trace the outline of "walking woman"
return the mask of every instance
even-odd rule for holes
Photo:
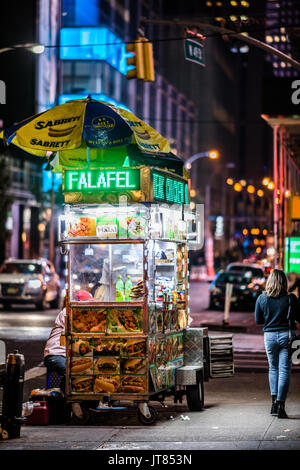
[[[288,349],[289,329],[288,314],[290,311],[291,329],[296,330],[295,320],[300,324],[300,305],[297,297],[293,294],[288,294],[288,289],[287,278],[284,272],[278,269],[274,269],[267,280],[265,291],[257,298],[255,309],[255,320],[257,324],[264,324],[264,342],[269,364],[269,379],[270,391],[272,398],[271,414],[277,415],[280,418],[288,418],[285,409],[285,403],[289,387],[291,370],[291,361],[288,357]],[[294,330],[292,334],[296,334]]]

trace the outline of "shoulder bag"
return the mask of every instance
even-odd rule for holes
[[[289,306],[287,318],[288,319],[289,329],[288,349],[288,358],[291,359],[293,354],[294,350],[298,348],[298,340],[300,340],[300,335],[293,335],[291,325],[291,320],[290,316],[291,312],[291,298],[289,294]],[[297,344],[294,344],[295,341],[297,341]]]

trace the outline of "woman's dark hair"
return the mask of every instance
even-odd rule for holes
[[[266,284],[266,288],[265,291],[267,295],[273,297],[277,297],[282,294],[287,293],[288,285],[286,274],[285,275],[284,271],[278,269],[274,269],[269,276]]]

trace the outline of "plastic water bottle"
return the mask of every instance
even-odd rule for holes
[[[133,288],[132,282],[130,276],[127,276],[127,279],[125,285],[125,301],[129,301],[131,300],[130,293],[131,295],[132,286]]]
[[[121,276],[119,274],[118,279],[118,280],[116,284],[116,301],[124,301],[124,284]]]

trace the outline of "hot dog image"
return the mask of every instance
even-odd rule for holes
[[[84,372],[91,368],[92,364],[92,359],[88,357],[83,357],[81,358],[76,358],[72,359],[71,369],[71,373],[74,374]]]
[[[95,363],[95,371],[96,373],[109,374],[115,374],[119,373],[120,368],[120,364],[116,358],[107,357],[103,357],[98,359]]]
[[[144,140],[149,140],[151,137],[148,131],[147,130],[139,131],[138,132],[135,128],[134,132],[138,137]]]
[[[122,377],[122,381],[121,385],[122,389],[123,392],[136,393],[144,393],[146,390],[146,386],[145,381],[143,377],[135,376],[125,376],[127,377]]]
[[[81,393],[92,392],[92,387],[93,381],[92,377],[80,377],[76,378],[73,378],[72,381],[72,391],[74,392]]]
[[[73,126],[68,128],[62,129],[49,128],[48,135],[52,137],[62,137],[71,134],[72,132],[76,127],[76,125]]]
[[[123,346],[123,353],[124,355],[133,356],[145,355],[146,353],[146,343],[144,339],[140,339],[136,338],[137,339],[130,339],[125,342]]]
[[[100,392],[113,393],[117,392],[120,386],[120,380],[118,376],[109,377],[107,376],[97,376],[95,377],[94,386],[94,392]]]
[[[146,372],[146,360],[142,358],[131,358],[133,359],[128,359],[123,362],[123,373],[128,374],[136,374],[134,373],[142,374]]]
[[[149,358],[150,364],[154,364],[156,359],[156,348],[155,341],[151,340],[153,341],[149,341]]]

